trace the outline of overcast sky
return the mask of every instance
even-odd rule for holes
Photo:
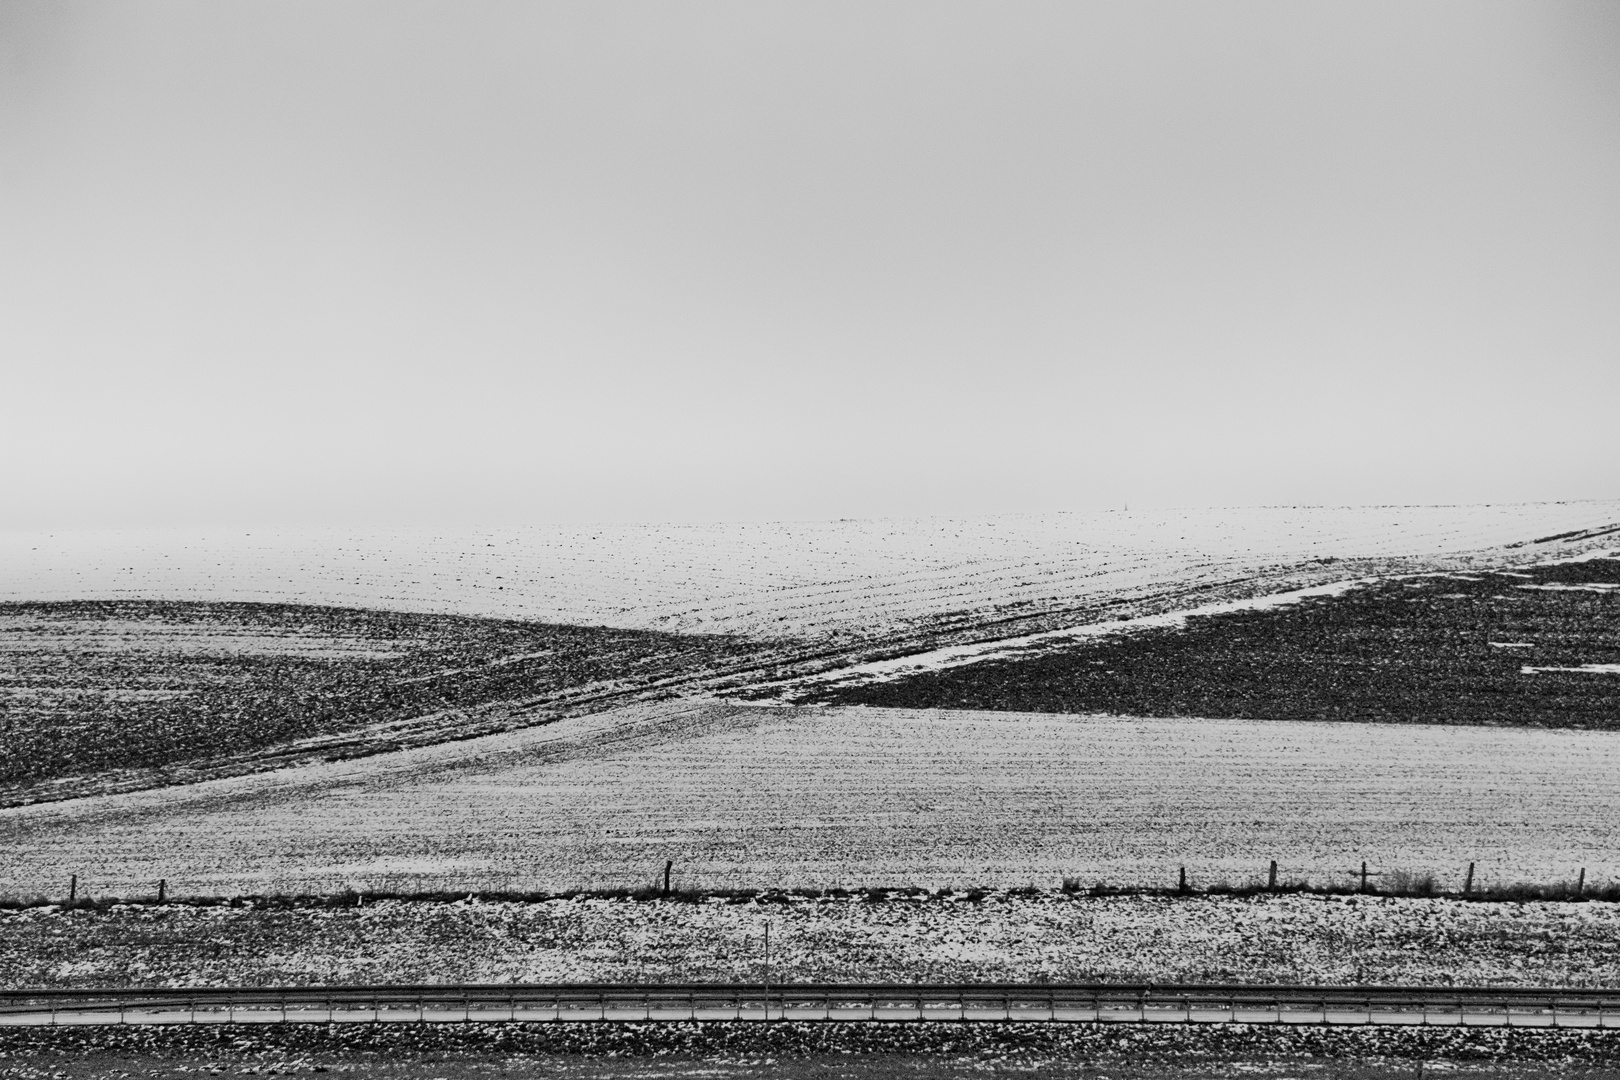
[[[1597,2],[1093,3],[705,3],[27,2],[0,8],[0,526],[737,519],[980,513],[1142,506],[1534,500],[1620,496],[1620,3]]]

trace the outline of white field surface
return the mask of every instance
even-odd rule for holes
[[[1620,739],[1594,732],[1263,721],[1141,719],[1031,714],[757,707],[691,700],[647,705],[459,743],[166,789],[0,810],[0,895],[61,895],[72,872],[88,895],[146,895],[162,877],[175,895],[382,890],[614,887],[644,885],[672,858],[678,886],[1056,886],[1065,874],[1116,884],[1169,884],[1183,863],[1197,883],[1253,880],[1276,858],[1283,877],[1344,884],[1353,866],[1435,872],[1451,888],[1472,860],[1480,884],[1571,879],[1581,866],[1594,885],[1620,875]]]
[[[1507,548],[1539,537],[1620,523],[1620,501],[1482,506],[1157,510],[1014,516],[974,520],[876,520],[767,524],[559,526],[492,529],[260,529],[225,531],[0,532],[0,600],[117,599],[229,600],[324,604],[505,617],[587,625],[776,637],[846,634],[876,637],[905,632],[948,616],[971,625],[1010,615],[1027,616],[1250,581],[1244,596],[1324,583],[1386,569],[1450,568],[1582,551],[1562,542]],[[1367,561],[1353,568],[1313,563],[1326,558]]]

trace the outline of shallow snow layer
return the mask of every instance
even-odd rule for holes
[[[0,532],[0,600],[115,598],[300,602],[496,616],[591,625],[781,636],[849,631],[880,634],[962,611],[984,618],[1024,614],[1246,578],[1322,559],[1437,558],[1471,552],[1503,553],[1503,546],[1620,521],[1620,501],[1500,506],[1210,509],[1055,514],[968,520],[932,519],[705,525],[546,526],[442,530],[418,528]],[[1514,554],[1535,557],[1577,552],[1560,540],[1517,548]]]
[[[1558,672],[1604,674],[1620,674],[1620,664],[1612,663],[1590,663],[1577,666],[1524,666],[1520,669],[1522,674],[1535,674],[1545,672]]]
[[[1376,871],[1434,872],[1445,887],[1457,887],[1469,862],[1477,863],[1476,885],[1573,879],[1583,866],[1592,885],[1620,877],[1620,742],[1609,732],[1354,723],[1172,719],[851,708],[756,708],[691,701],[645,705],[466,742],[160,790],[0,810],[0,894],[31,896],[58,890],[76,872],[82,894],[142,895],[166,878],[171,894],[305,891],[610,887],[644,885],[674,859],[678,883],[696,886],[1055,886],[1067,875],[1119,884],[1172,884],[1184,864],[1196,883],[1261,878],[1274,858],[1283,876],[1344,885],[1363,859]]]
[[[1113,620],[970,645],[949,647],[897,658],[852,666],[795,681],[795,687],[824,683],[855,684],[892,681],[921,672],[943,670],[964,665],[1038,651],[1050,646],[1060,647],[1073,642],[1152,629],[1175,629],[1184,627],[1190,617],[1286,607],[1310,598],[1338,596],[1373,579],[1352,579],[1314,587],[1241,600],[1218,602],[1184,610],[1131,619]]]
[[[1522,589],[1544,591],[1571,591],[1605,593],[1620,590],[1620,583],[1596,582],[1584,583],[1547,583],[1532,585],[1520,585],[1515,587]]]

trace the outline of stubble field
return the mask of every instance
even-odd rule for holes
[[[695,887],[1053,887],[1068,876],[1117,884],[1169,885],[1184,864],[1196,885],[1253,879],[1277,859],[1283,878],[1346,885],[1351,867],[1435,873],[1450,888],[1472,860],[1480,885],[1570,879],[1584,866],[1593,885],[1620,876],[1620,747],[1608,732],[1314,722],[1154,719],[955,711],[751,707],[702,701],[655,703],[465,742],[167,789],[0,810],[5,896],[60,895],[70,871],[94,895],[146,895],[164,878],[174,895],[452,889],[478,890],[640,886],[674,859],[676,885]]]

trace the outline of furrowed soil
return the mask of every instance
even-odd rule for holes
[[[799,700],[887,707],[987,709],[1150,716],[1538,726],[1614,730],[1620,727],[1620,558],[1594,559],[1501,572],[1454,573],[1381,581],[1332,596],[1309,597],[1290,605],[1187,618],[1184,626],[1043,642],[1020,656],[995,656],[941,670],[919,670],[878,681],[849,680],[802,688],[792,696]]]
[[[665,681],[735,668],[759,651],[733,639],[459,617],[285,605],[120,601],[0,604],[0,805],[162,784],[212,775],[365,754],[534,723]]]

